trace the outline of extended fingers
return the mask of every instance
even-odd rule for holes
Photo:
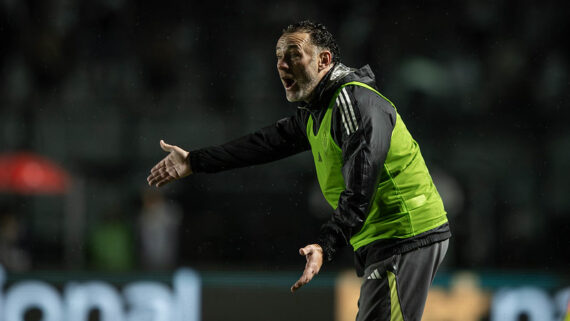
[[[319,272],[320,268],[318,264],[314,262],[307,262],[307,263],[304,270],[302,275],[295,283],[291,288],[292,293],[304,285],[310,282],[313,278]]]
[[[299,278],[291,288],[291,292],[294,292],[301,287],[306,284],[310,282],[314,276],[318,271],[312,268],[307,267],[304,271],[303,275]]]
[[[307,283],[305,282],[303,282],[300,278],[299,280],[295,282],[295,284],[290,288],[292,289],[290,289],[292,293],[293,293],[305,284]]]
[[[155,185],[159,187],[175,179],[176,175],[175,171],[167,166],[165,160],[163,160],[152,169],[150,174],[147,178],[147,181],[150,186]]]
[[[166,176],[164,175],[169,175],[166,173],[156,171],[158,172],[152,173],[147,177],[148,184],[151,186],[156,184],[160,181]]]
[[[176,179],[172,175],[167,172],[158,172],[155,174],[151,174],[147,179],[148,182],[150,186],[154,185],[158,187],[162,186]]]
[[[293,293],[304,285],[308,283],[310,281],[308,280],[307,280],[303,277],[300,278],[300,279],[295,282],[295,283],[291,288],[291,292]]]
[[[156,185],[158,187],[160,187],[174,180],[175,180],[172,176],[168,175],[169,176],[164,177],[157,182]]]
[[[159,162],[151,169],[151,173],[159,171],[162,169],[164,169],[167,167],[167,163],[169,155],[168,155],[165,157]]]

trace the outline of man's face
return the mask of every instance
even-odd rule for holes
[[[312,44],[308,33],[302,32],[298,32],[282,35],[279,39],[276,47],[277,67],[279,75],[285,89],[286,97],[289,102],[309,101],[314,90],[320,80],[318,61],[318,48]]]

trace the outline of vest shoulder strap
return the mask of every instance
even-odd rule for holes
[[[395,105],[387,98],[375,89],[372,87],[364,83],[356,81],[351,81],[340,86],[338,90],[339,91],[343,88],[347,86],[354,85],[366,88],[374,92],[390,103],[392,106],[392,107],[396,109]]]

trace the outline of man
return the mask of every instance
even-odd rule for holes
[[[336,250],[350,243],[354,249],[357,273],[365,278],[361,288],[357,320],[420,320],[430,284],[446,252],[450,232],[445,211],[440,197],[434,186],[417,144],[412,138],[392,103],[377,91],[373,74],[368,65],[358,70],[349,68],[340,63],[339,50],[334,39],[324,26],[308,21],[303,21],[289,26],[278,40],[276,48],[277,67],[288,101],[301,103],[295,115],[278,121],[274,124],[223,145],[205,148],[189,152],[161,141],[160,146],[170,154],[152,168],[148,184],[159,186],[197,172],[215,172],[272,161],[311,149],[314,159],[319,183],[326,199],[334,209],[331,217],[322,227],[318,241],[299,250],[307,262],[302,276],[291,288],[292,293],[309,282],[319,271],[324,259],[331,260]]]

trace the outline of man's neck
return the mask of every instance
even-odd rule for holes
[[[326,81],[327,76],[332,69],[334,68],[334,64],[331,63],[327,68],[322,70],[319,74],[319,80],[317,84],[305,102],[305,104],[309,104],[314,101],[314,100],[319,98],[320,92],[323,92],[322,91],[324,87],[324,81]]]

